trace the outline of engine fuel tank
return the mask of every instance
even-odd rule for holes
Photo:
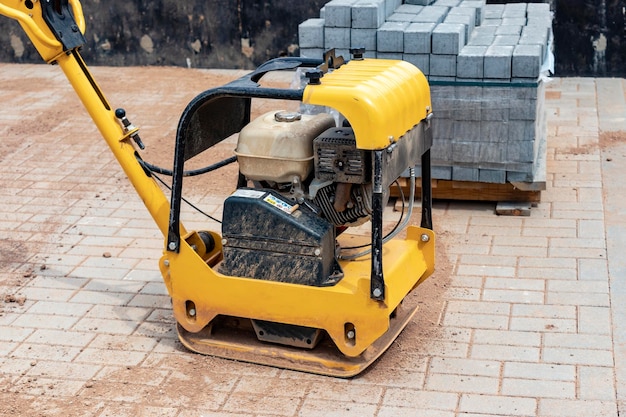
[[[297,177],[302,181],[306,179],[313,170],[313,140],[322,132],[334,125],[334,118],[329,114],[306,115],[295,112],[279,111],[271,111],[257,118],[243,128],[239,135],[237,147],[235,151],[238,161],[241,173],[251,180],[266,181],[281,183],[287,183],[292,181],[293,177]]]

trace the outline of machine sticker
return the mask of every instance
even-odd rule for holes
[[[283,200],[280,199],[270,194],[263,199],[263,200],[273,206],[291,215],[298,207],[298,205],[292,205]]]
[[[257,190],[247,189],[238,189],[231,195],[234,196],[248,198],[254,198],[258,199],[262,197],[266,192]]]

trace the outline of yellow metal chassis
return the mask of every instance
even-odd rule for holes
[[[410,226],[404,239],[395,239],[385,244],[383,250],[385,285],[385,297],[382,302],[370,298],[371,261],[368,256],[352,261],[340,261],[346,277],[332,287],[316,287],[223,275],[218,272],[216,266],[221,259],[221,237],[213,232],[216,247],[207,251],[197,232],[189,232],[180,224],[180,234],[183,238],[178,252],[164,250],[159,266],[173,303],[173,311],[178,324],[182,342],[192,350],[228,357],[238,357],[234,352],[247,350],[236,343],[211,341],[210,323],[218,316],[228,316],[304,326],[325,330],[338,350],[340,359],[325,359],[310,352],[300,352],[292,349],[277,353],[281,349],[268,347],[265,351],[270,360],[257,360],[239,355],[245,360],[333,375],[346,376],[354,375],[363,369],[362,365],[355,366],[353,358],[366,357],[366,366],[385,350],[414,314],[416,307],[410,307],[401,324],[390,330],[390,324],[406,296],[433,272],[435,239],[432,230]],[[401,61],[364,60],[351,62],[325,77],[323,85],[306,87],[303,102],[336,108],[350,120],[355,130],[358,148],[366,149],[384,149],[398,140],[430,113],[430,97],[427,83],[421,72],[411,65]],[[41,3],[37,1],[0,0],[0,14],[17,19],[45,61],[59,64],[162,233],[167,236],[170,207],[168,200],[152,177],[147,175],[137,159],[137,152],[130,139],[135,130],[128,132],[123,129],[106,99],[88,70],[77,49],[65,50],[41,17]],[[80,32],[86,30],[79,0],[68,0]],[[375,355],[370,352],[377,340],[384,340]],[[354,331],[355,337],[347,337],[347,329]]]

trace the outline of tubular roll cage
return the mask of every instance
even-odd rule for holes
[[[238,132],[250,121],[251,99],[256,98],[302,101],[306,90],[261,87],[259,80],[270,71],[293,70],[299,67],[310,68],[317,73],[318,80],[327,71],[338,68],[344,63],[342,58],[334,56],[334,52],[328,53],[321,59],[299,58],[292,57],[275,59],[267,62],[249,74],[223,86],[205,91],[192,100],[182,114],[176,134],[172,188],[167,225],[163,220],[166,201],[152,192],[160,188],[151,179],[152,173],[141,164],[140,156],[135,152],[134,157],[138,166],[129,167],[129,160],[122,149],[115,149],[114,141],[108,137],[116,135],[109,116],[111,108],[87,69],[78,52],[79,48],[87,42],[84,37],[85,23],[79,0],[39,0],[43,16],[35,16],[20,9],[34,9],[33,0],[10,0],[0,4],[0,13],[19,21],[45,60],[50,63],[59,62],[65,71],[79,69],[85,77],[73,85],[77,91],[90,85],[107,112],[106,117],[97,114],[100,110],[87,103],[92,98],[79,95],[153,217],[166,238],[166,251],[178,253],[181,245],[181,235],[186,233],[180,219],[180,215],[185,161]],[[372,176],[373,189],[372,204],[372,262],[370,299],[385,300],[385,287],[382,267],[383,223],[383,184],[382,161],[387,148],[372,150],[373,171]],[[428,125],[421,146],[421,227],[432,230],[432,201],[430,148],[432,144],[432,131]],[[136,135],[138,129],[134,128],[123,135],[119,141],[130,145],[128,140]],[[55,39],[50,38],[41,28],[40,19],[44,21]],[[362,51],[354,50],[354,59],[361,59]],[[239,174],[238,187],[245,185],[245,179]],[[137,175],[138,170],[146,173],[143,179]],[[148,190],[141,192],[141,186],[147,186]],[[64,59],[61,55],[67,55],[73,59]],[[423,121],[430,122],[426,116]]]

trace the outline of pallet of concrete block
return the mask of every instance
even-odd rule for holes
[[[530,3],[486,4],[486,0],[406,0],[402,2],[387,0],[331,0],[321,11],[320,18],[307,21],[300,25],[300,49],[303,56],[321,56],[326,49],[336,48],[338,53],[347,56],[350,47],[362,46],[366,48],[366,56],[388,59],[402,59],[416,65],[429,78],[434,114],[433,177],[440,181],[452,181],[456,184],[494,184],[494,187],[535,192],[545,189],[546,119],[544,105],[544,74],[551,68],[552,16],[548,3]],[[493,199],[499,198],[500,192],[494,192]]]

